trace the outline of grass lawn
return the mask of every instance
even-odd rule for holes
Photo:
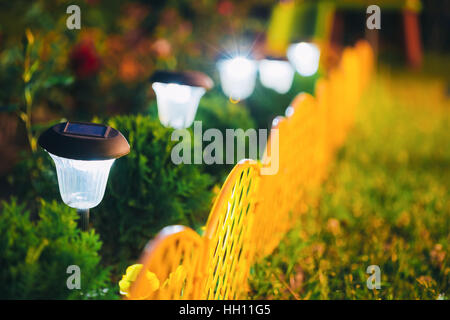
[[[392,72],[384,69],[375,77],[360,106],[355,126],[349,135],[345,145],[339,152],[327,178],[319,192],[317,200],[285,237],[277,250],[252,268],[250,299],[449,299],[450,267],[449,263],[450,229],[450,104],[443,82],[419,74]],[[370,265],[379,265],[381,272],[381,290],[369,290],[366,285],[367,277],[366,268]]]

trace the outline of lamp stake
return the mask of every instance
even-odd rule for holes
[[[80,220],[79,218],[78,223],[79,228],[83,231],[87,231],[88,230],[89,222],[89,209],[78,209],[77,211],[80,216]]]

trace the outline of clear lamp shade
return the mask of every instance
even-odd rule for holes
[[[56,168],[60,193],[64,203],[71,207],[78,209],[89,209],[95,207],[102,201],[104,194],[110,169],[116,159],[102,160],[94,160],[90,161],[69,159],[57,156],[49,153],[55,164]]]
[[[156,94],[159,120],[165,126],[177,129],[181,129],[190,127],[194,120],[199,103],[206,90],[202,87],[197,87],[172,83],[166,83],[156,82],[151,85]]]
[[[229,97],[234,100],[240,100],[245,99],[253,93],[255,86],[257,70],[257,65],[255,61],[242,57],[236,57],[231,59],[221,60],[217,64],[219,72],[222,90]]]
[[[311,43],[301,42],[302,43],[293,44],[289,46],[287,52],[287,56],[289,60],[295,68],[298,73],[303,76],[310,76],[316,73],[319,67],[320,51],[316,44]]]
[[[292,84],[295,71],[289,62],[285,61],[264,59],[259,62],[259,71],[261,83],[266,87],[272,89],[281,94],[286,93],[290,89]]]

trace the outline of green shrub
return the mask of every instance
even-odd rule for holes
[[[255,126],[254,122],[245,106],[241,103],[231,103],[224,94],[216,90],[208,93],[200,100],[198,111],[196,115],[196,120],[203,122],[203,128],[216,128],[222,131],[226,129],[233,129],[240,128],[245,129],[254,128]]]
[[[9,202],[3,202],[0,217],[0,255],[1,259],[0,278],[2,289],[0,293],[0,299],[63,299],[114,298],[116,289],[112,289],[108,279],[109,275],[109,270],[99,266],[100,258],[98,254],[101,246],[98,235],[93,232],[81,232],[77,227],[76,221],[77,217],[76,211],[62,204],[42,202],[39,210],[38,219],[31,219],[29,211],[25,209],[25,205],[19,204],[14,199]],[[80,267],[81,273],[81,289],[68,290],[66,282],[70,275],[66,272],[69,265],[76,265]]]
[[[210,176],[200,172],[198,166],[192,165],[175,165],[171,159],[171,149],[177,142],[170,139],[172,130],[161,125],[159,121],[148,116],[122,116],[111,119],[109,124],[124,134],[131,146],[131,153],[115,162],[111,172],[105,196],[99,207],[92,210],[92,219],[105,244],[104,256],[108,264],[117,264],[120,269],[136,260],[140,255],[146,243],[160,230],[167,225],[176,224],[182,224],[196,228],[205,223],[211,206],[211,189],[212,185]]]
[[[225,140],[226,129],[236,129],[240,128],[246,130],[255,127],[255,123],[250,115],[246,106],[240,103],[236,104],[231,103],[221,92],[214,91],[209,93],[208,93],[201,99],[196,117],[196,121],[202,121],[202,126],[203,132],[210,128],[215,128],[221,131]],[[214,177],[214,181],[219,184],[223,183],[225,179],[230,172],[234,165],[235,164],[225,164],[225,160],[223,164],[216,164],[208,165],[204,164],[201,166],[202,171],[206,172]],[[209,143],[210,142],[203,142],[203,147]],[[225,150],[223,150],[223,154],[225,154]],[[236,158],[235,163],[238,162]]]
[[[59,193],[57,177],[54,163],[46,151],[39,147],[36,152],[22,152],[21,159],[8,177],[8,182],[10,186],[12,193],[21,202],[27,203],[32,215],[36,214],[39,208],[40,199],[44,199],[47,201],[54,201],[52,200],[62,201]]]

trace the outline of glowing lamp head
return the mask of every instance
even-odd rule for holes
[[[180,72],[158,71],[151,77],[152,87],[156,94],[159,121],[165,126],[180,129],[190,127],[194,120],[200,100],[204,93],[213,86],[212,80],[204,74],[199,72]]]
[[[102,201],[111,167],[116,159],[129,153],[130,148],[128,143],[121,133],[111,127],[98,124],[75,122],[64,122],[56,125],[48,129],[40,136],[38,141],[39,145],[49,153],[55,164],[57,173],[59,188],[62,200],[69,206],[81,210],[85,210],[95,207]]]
[[[106,187],[107,180],[109,175],[110,169],[115,159],[105,160],[94,160],[88,161],[63,158],[50,153],[50,155],[54,162],[56,167],[61,198],[68,206],[79,209],[87,209],[95,207],[102,201]]]
[[[254,91],[257,71],[257,65],[255,61],[242,56],[238,56],[230,59],[219,60],[217,64],[219,71],[222,89],[225,94],[234,100],[240,100],[245,99],[251,95]]]
[[[303,76],[310,76],[316,73],[318,69],[319,65],[320,53],[318,46],[312,43],[300,42],[300,43],[289,45],[287,52],[287,56],[289,60],[295,68],[298,73]]]
[[[268,88],[272,89],[281,94],[288,92],[291,87],[293,80],[295,72],[290,63],[284,59],[280,58],[274,58],[268,57],[259,62],[259,70],[260,80],[263,85]]]

